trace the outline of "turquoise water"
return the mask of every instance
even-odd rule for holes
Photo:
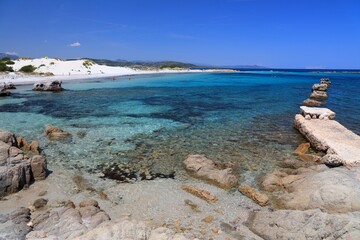
[[[66,167],[94,171],[102,165],[117,162],[134,162],[145,163],[157,171],[168,173],[172,171],[181,174],[181,162],[189,154],[204,154],[211,158],[221,161],[234,161],[239,167],[240,173],[269,171],[277,166],[284,159],[293,157],[292,152],[296,146],[304,140],[291,125],[294,116],[299,110],[299,104],[310,95],[312,84],[317,83],[321,77],[330,77],[332,84],[328,91],[329,99],[324,106],[337,112],[336,119],[356,133],[360,134],[360,108],[360,75],[347,73],[276,72],[260,71],[240,73],[207,73],[142,76],[111,79],[100,79],[84,82],[62,83],[66,91],[59,93],[51,93],[31,92],[31,86],[20,86],[11,97],[0,99],[0,128],[11,131],[28,139],[39,139],[50,164],[60,164]],[[43,133],[46,124],[52,124],[71,133],[73,139],[63,142],[52,142],[47,140]]]

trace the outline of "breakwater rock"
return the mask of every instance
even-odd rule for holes
[[[314,84],[312,87],[312,92],[309,98],[303,101],[302,105],[303,104],[307,106],[320,106],[323,104],[323,100],[325,100],[328,98],[327,91],[327,90],[331,83],[328,78],[321,78],[319,84]]]

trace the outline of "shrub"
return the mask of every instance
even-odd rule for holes
[[[13,72],[13,68],[12,67],[8,67],[4,62],[0,62],[0,72],[9,71],[9,72]]]
[[[23,66],[23,67],[19,69],[19,71],[27,73],[31,73],[35,71],[36,68],[32,65],[25,65],[27,66]]]
[[[50,65],[54,65],[55,63],[54,62],[50,62]]]
[[[5,62],[5,64],[10,65],[14,65],[16,63],[14,62],[15,61],[9,60]]]
[[[40,64],[38,68],[45,67],[45,64],[41,64],[41,66]]]
[[[10,61],[11,59],[7,57],[4,57],[0,60],[3,62]]]
[[[94,62],[90,60],[85,60],[83,63],[83,65],[87,68],[88,68],[94,64]]]

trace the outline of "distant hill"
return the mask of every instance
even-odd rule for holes
[[[100,65],[115,66],[128,67],[149,68],[198,68],[198,66],[193,64],[174,61],[161,61],[155,62],[139,61],[135,61],[117,60],[113,60],[99,59],[85,58],[95,62]]]
[[[267,69],[267,67],[256,65],[231,65],[229,66],[223,66],[222,68],[240,69]]]
[[[19,56],[11,54],[4,53],[0,53],[0,59],[6,57],[11,59],[14,60],[19,58]]]

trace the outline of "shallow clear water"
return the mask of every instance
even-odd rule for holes
[[[292,152],[296,146],[305,140],[291,125],[294,116],[299,110],[299,104],[310,95],[312,84],[317,83],[321,77],[330,77],[332,84],[328,91],[329,99],[324,106],[337,112],[336,119],[359,135],[360,110],[358,105],[360,101],[360,75],[347,73],[271,72],[264,72],[183,74],[144,76],[109,79],[101,79],[85,82],[63,83],[63,87],[68,90],[60,93],[49,93],[31,92],[31,86],[20,86],[11,97],[0,99],[0,128],[8,130],[28,139],[39,139],[50,163],[57,163],[72,168],[92,170],[103,164],[118,162],[145,162],[157,171],[166,172],[174,171],[181,175],[181,162],[189,154],[204,154],[213,159],[223,161],[234,161],[239,167],[240,173],[269,171],[276,167],[284,158],[292,157]],[[43,133],[46,124],[51,124],[72,133],[72,140],[64,142],[49,142]]]

